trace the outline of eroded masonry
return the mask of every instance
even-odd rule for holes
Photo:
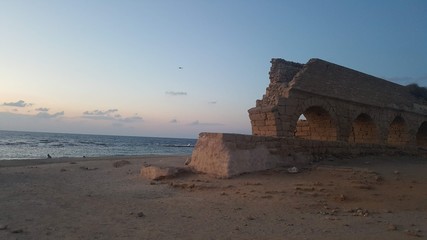
[[[254,108],[249,109],[253,135],[248,135],[213,133],[201,133],[193,153],[190,165],[194,170],[211,174],[221,177],[230,177],[241,173],[262,170],[274,167],[307,163],[317,156],[328,154],[332,155],[368,153],[372,154],[391,153],[396,151],[419,152],[427,148],[427,106],[425,100],[417,98],[406,87],[319,59],[312,59],[305,64],[301,64],[279,59],[271,59],[270,83],[263,98],[257,101]]]

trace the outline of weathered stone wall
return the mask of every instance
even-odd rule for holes
[[[281,59],[273,59],[270,71],[270,83],[274,84],[283,84],[293,88],[319,95],[332,98],[339,99],[380,107],[385,107],[408,110],[410,111],[415,110],[413,104],[419,102],[416,98],[410,94],[408,90],[402,86],[367,74],[363,73],[332,63],[319,59],[311,59],[305,64],[299,64]],[[280,95],[280,93],[276,92],[271,95]],[[297,72],[296,64],[300,66]],[[293,71],[289,71],[290,67]]]
[[[222,178],[229,178],[244,173],[264,170],[277,167],[296,166],[303,166],[314,160],[327,156],[343,156],[363,154],[392,154],[403,150],[376,144],[359,144],[356,148],[354,145],[344,142],[336,142],[318,141],[285,137],[278,138],[274,137],[219,133],[201,133],[192,155],[191,161],[189,165],[194,171],[205,173]],[[416,152],[415,148],[405,148],[405,152]]]
[[[295,136],[296,137],[304,139],[311,139],[311,135],[310,126],[308,122],[309,121],[303,120],[298,120],[297,123],[296,130],[294,134]]]
[[[225,178],[248,172],[263,170],[280,166],[287,166],[305,164],[320,156],[394,153],[403,151],[417,154],[423,148],[427,149],[427,106],[411,95],[405,87],[334,64],[314,58],[305,64],[301,64],[273,58],[270,72],[270,83],[262,99],[256,101],[256,107],[249,110],[253,135],[206,133],[201,134],[193,152],[190,165],[195,171],[202,172]]]
[[[253,134],[261,136],[294,137],[325,141],[343,141],[356,144],[361,143],[375,143],[384,145],[401,146],[410,145],[414,146],[427,147],[426,141],[417,139],[427,138],[427,133],[420,132],[421,126],[427,119],[427,106],[412,96],[405,87],[365,74],[318,59],[311,60],[306,64],[298,64],[280,59],[273,59],[270,74],[270,83],[263,98],[257,101],[256,106],[249,110]],[[309,132],[302,133],[297,123],[302,113],[306,117],[309,128]]]
[[[396,117],[390,125],[387,142],[389,145],[398,146],[402,146],[406,145],[406,144],[410,138],[410,135],[408,134],[407,127],[404,120],[400,117]]]

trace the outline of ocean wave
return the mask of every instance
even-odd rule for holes
[[[194,147],[194,145],[190,144],[165,144],[161,146],[165,147]]]
[[[8,132],[0,131],[1,136],[0,143],[0,160],[7,159],[16,159],[45,158],[49,153],[53,158],[64,157],[101,156],[128,155],[173,154],[181,155],[182,154],[191,154],[193,148],[197,139],[191,140],[187,139],[167,138],[137,137],[95,135],[36,133]]]
[[[104,147],[108,146],[108,144],[100,142],[88,141],[80,141],[78,142],[84,145],[91,145],[102,146],[106,146]]]
[[[0,143],[0,145],[7,146],[12,146],[27,145],[31,143],[26,142],[6,142],[4,143]]]
[[[56,147],[65,147],[65,145],[60,143],[56,144],[52,144],[49,146]]]

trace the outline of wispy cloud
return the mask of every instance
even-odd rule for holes
[[[178,120],[177,119],[173,119],[168,122],[170,123],[178,123]]]
[[[116,119],[112,116],[104,115],[83,115],[82,117],[87,119],[98,120],[113,120]]]
[[[134,116],[128,117],[122,117],[122,115],[116,112],[120,111],[117,109],[109,109],[107,110],[99,110],[87,111],[83,112],[83,118],[95,120],[100,120],[111,121],[124,122],[128,123],[133,122],[143,121],[143,118],[139,116],[136,113]]]
[[[166,95],[177,96],[183,96],[187,95],[187,92],[179,91],[169,91],[165,92]]]
[[[217,104],[217,101],[209,101],[208,104]]]
[[[45,112],[49,111],[49,108],[38,108],[34,110],[41,112]]]
[[[29,103],[24,102],[26,101],[20,100],[16,102],[4,102],[3,105],[5,106],[16,107],[20,107],[24,108],[22,107],[33,106],[31,105],[33,104]]]
[[[200,125],[200,124],[199,120],[197,120],[191,123],[189,124],[192,125]]]
[[[221,126],[224,124],[220,123],[211,123],[201,122],[198,120],[195,121],[191,123],[190,124],[190,125],[195,126]]]
[[[64,111],[55,113],[53,114],[49,114],[49,113],[45,111],[41,111],[43,112],[39,112],[38,114],[34,115],[39,118],[56,118],[60,116],[63,116],[64,115]]]
[[[111,113],[118,112],[118,109],[109,109],[105,111],[100,110],[86,111],[82,114],[86,115],[93,116],[98,116],[109,115]]]
[[[119,118],[120,121],[127,122],[134,122],[143,121],[143,118],[139,116],[135,115],[135,116],[123,118]]]

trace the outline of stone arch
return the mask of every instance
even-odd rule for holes
[[[400,116],[396,116],[389,126],[388,132],[387,143],[391,145],[398,146],[404,146],[409,140],[409,135],[407,125],[405,120]]]
[[[320,106],[311,106],[304,111],[300,116],[304,115],[304,118],[298,118],[295,129],[294,134],[295,137],[300,138],[312,140],[329,141],[337,141],[337,130],[336,123],[327,110]]]
[[[425,148],[427,148],[427,121],[424,121],[420,126],[416,135],[416,142],[417,146]]]
[[[360,113],[355,119],[352,124],[351,132],[348,141],[351,143],[375,144],[380,142],[380,137],[379,130],[374,121],[369,115],[365,113]]]

